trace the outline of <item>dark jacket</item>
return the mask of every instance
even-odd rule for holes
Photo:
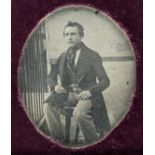
[[[87,47],[82,43],[81,46],[81,51],[79,59],[77,64],[75,68],[76,69],[77,77],[79,84],[80,88],[83,90],[89,90],[92,94],[92,95],[91,99],[93,104],[92,111],[92,116],[96,125],[97,128],[101,128],[104,130],[108,131],[110,128],[109,118],[108,117],[106,108],[103,97],[102,92],[104,90],[109,86],[110,82],[108,77],[104,69],[102,64],[102,60],[98,53],[97,53],[93,51]],[[52,69],[48,77],[48,82],[50,86],[51,89],[55,89],[54,88],[57,83],[57,75],[59,74],[61,79],[62,85],[65,89],[67,86],[68,82],[68,78],[66,78],[65,73],[65,69],[64,71],[65,65],[67,52],[64,52],[58,59],[55,66]],[[98,84],[96,78],[98,78]]]

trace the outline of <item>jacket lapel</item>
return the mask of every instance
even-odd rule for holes
[[[66,51],[62,56],[60,60],[59,67],[59,72],[61,80],[62,81],[63,81],[64,69],[65,62],[67,53]]]

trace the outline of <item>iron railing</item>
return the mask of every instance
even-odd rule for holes
[[[20,91],[25,109],[31,120],[36,124],[40,121],[43,116],[43,107],[44,93],[47,92],[47,86],[46,82],[47,70],[46,49],[44,46],[45,34],[45,24],[43,21],[42,23],[32,34],[30,38],[29,38],[23,51],[23,56],[22,54],[21,59],[19,67],[19,85]]]

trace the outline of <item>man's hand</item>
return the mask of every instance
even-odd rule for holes
[[[86,90],[84,91],[83,91],[79,94],[79,98],[83,100],[85,100],[89,99],[92,95],[90,91]]]
[[[62,87],[63,86],[57,85],[55,87],[55,92],[59,94],[66,93],[68,92]]]

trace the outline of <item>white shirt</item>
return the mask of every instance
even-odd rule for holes
[[[76,66],[79,60],[80,55],[81,51],[81,49],[80,49],[76,51],[76,55],[74,61],[74,66]]]

